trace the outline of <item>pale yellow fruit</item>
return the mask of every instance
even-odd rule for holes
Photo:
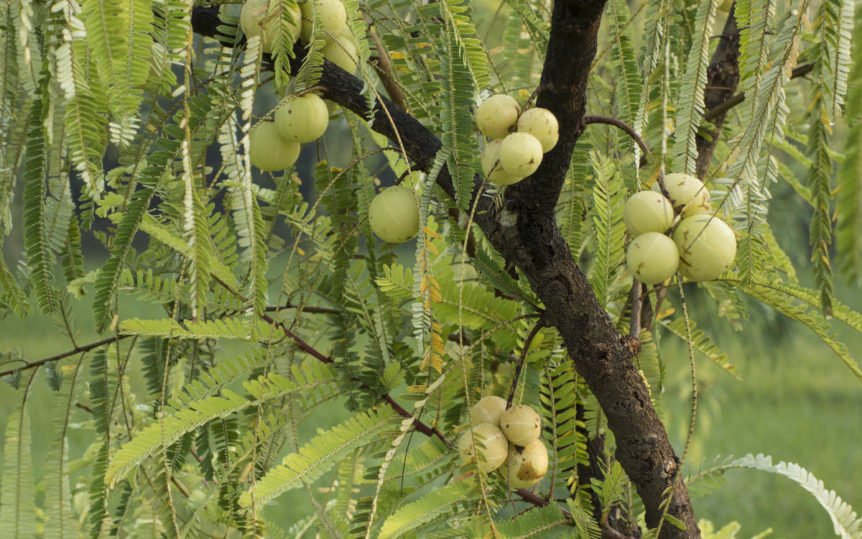
[[[477,425],[461,434],[457,443],[458,451],[463,461],[472,458],[477,458],[477,465],[481,472],[488,473],[497,469],[505,462],[508,454],[508,442],[499,427],[490,423],[483,423]],[[478,447],[478,452],[474,449]]]
[[[515,99],[505,94],[498,94],[488,98],[477,107],[475,114],[477,125],[480,131],[487,137],[493,139],[499,139],[505,137],[510,133],[510,129],[517,123],[520,107]]]
[[[663,182],[675,211],[685,218],[710,210],[710,198],[709,191],[698,178],[684,173],[672,173],[665,176]],[[657,181],[652,189],[658,192],[662,192]]]
[[[532,407],[525,405],[517,405],[503,412],[500,418],[500,427],[510,442],[517,445],[523,446],[539,438],[541,433],[541,419],[539,415]]]
[[[413,238],[418,234],[420,217],[417,202],[411,189],[403,186],[394,186],[386,189],[373,198],[369,206],[369,221],[373,232],[384,241],[391,243],[401,243]]]
[[[671,277],[676,271],[679,265],[680,259],[676,244],[669,237],[657,232],[648,232],[635,238],[630,245],[627,251],[627,264],[640,282],[649,285],[659,284]]]
[[[324,134],[329,122],[329,112],[325,102],[321,97],[313,94],[306,94],[302,96],[293,97],[278,109],[275,114],[275,121],[281,135],[285,139],[303,143],[310,142],[319,138]]]
[[[558,122],[554,114],[546,108],[537,107],[526,110],[522,113],[517,123],[517,131],[528,133],[536,137],[542,145],[543,153],[550,151],[557,143],[559,136],[559,127]]]
[[[312,33],[313,12],[317,11],[319,20],[324,31],[333,36],[337,36],[345,29],[347,17],[345,8],[341,0],[308,0],[300,5],[303,18],[302,22],[301,37],[306,42],[310,40]]]
[[[500,418],[506,408],[506,400],[497,396],[486,396],[479,400],[471,409],[471,424],[475,425],[483,423],[490,423],[499,426]]]
[[[499,185],[510,185],[518,182],[523,178],[509,173],[503,168],[499,161],[499,152],[503,139],[496,139],[488,142],[483,151],[481,158],[481,163],[483,172],[487,177],[489,182]]]
[[[679,269],[683,276],[693,281],[704,281],[716,279],[732,266],[736,253],[736,238],[732,229],[725,222],[711,214],[703,213],[682,220],[674,233],[674,238],[680,254],[680,265]]]
[[[298,5],[288,9],[286,13],[279,9],[280,0],[247,0],[243,5],[240,15],[240,27],[247,38],[261,36],[261,47],[264,52],[271,53],[282,24],[279,19],[285,16],[289,19],[284,27],[285,37],[291,45],[299,37],[302,13]]]
[[[501,469],[500,474],[511,489],[527,488],[537,484],[547,473],[549,461],[548,451],[544,444],[539,438],[522,447],[512,444],[509,447],[508,460],[507,465]]]
[[[354,73],[357,68],[357,48],[349,33],[343,33],[334,40],[326,45],[323,50],[324,58],[334,63],[349,73]]]
[[[664,233],[673,223],[674,216],[673,207],[666,197],[659,193],[652,191],[641,191],[630,197],[624,206],[623,218],[627,228],[632,235],[636,237],[647,232],[655,232]]]
[[[472,264],[465,261],[463,262],[454,262],[451,267],[453,276],[455,282],[465,282],[476,281],[478,278],[478,273]]]
[[[261,122],[249,133],[249,157],[252,164],[262,171],[271,171],[282,170],[291,166],[295,163],[299,156],[301,147],[299,143],[285,140],[280,136],[274,122]]]
[[[541,142],[529,133],[519,133],[515,132],[505,137],[500,145],[499,154],[499,159],[505,171],[512,175],[524,178],[536,171],[541,163],[543,154]]]

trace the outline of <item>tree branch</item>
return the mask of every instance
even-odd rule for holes
[[[641,151],[645,156],[650,153],[650,149],[646,143],[631,126],[620,120],[615,118],[604,116],[584,116],[583,121],[585,125],[596,124],[605,124],[614,126],[619,128],[626,132],[638,145]]]
[[[520,355],[516,364],[512,382],[506,405],[507,409],[512,407],[513,402],[518,382],[526,356],[533,340],[540,330],[544,327],[545,323],[543,318],[540,318],[535,324],[526,338]]]
[[[289,303],[282,305],[270,305],[265,308],[266,312],[277,312],[290,309],[299,309],[302,313],[323,314],[340,314],[344,311],[335,308],[312,306],[300,306]]]
[[[735,3],[730,12],[719,42],[708,67],[708,78],[704,95],[704,107],[706,111],[703,116],[704,121],[713,123],[714,127],[710,136],[697,135],[697,144],[698,156],[696,164],[696,175],[701,178],[705,177],[726,115],[731,109],[744,101],[745,97],[744,92],[735,94],[740,79],[739,60],[739,51],[740,35],[734,14]],[[814,65],[804,64],[793,69],[790,78],[802,77],[812,71]]]
[[[738,62],[740,33],[736,23],[734,2],[729,14],[719,42],[708,67],[708,77],[704,94],[704,109],[711,111],[723,103],[731,99],[738,85],[740,78],[740,74]],[[698,155],[696,162],[696,175],[700,178],[704,178],[717,143],[719,134],[728,108],[718,113],[710,119],[715,126],[714,135],[708,138],[698,135],[696,140]]]
[[[587,83],[605,0],[558,0],[554,3],[550,38],[536,105],[550,109],[557,117],[561,127],[558,145],[544,156],[541,166],[533,176],[506,189],[501,206],[496,208],[491,197],[483,196],[480,177],[475,178],[473,196],[477,200],[476,222],[495,249],[520,270],[546,308],[547,322],[558,329],[571,359],[601,405],[617,444],[616,456],[645,503],[647,525],[657,527],[668,487],[674,492],[668,513],[685,524],[685,532],[673,526],[664,526],[662,537],[695,537],[699,535],[689,498],[678,472],[678,462],[666,432],[651,403],[649,393],[632,360],[632,353],[593,293],[556,224],[554,209],[568,169],[574,145],[582,132]],[[400,140],[418,169],[428,171],[442,142],[419,122],[383,97],[372,112],[367,109],[367,101],[360,93],[364,83],[327,61],[324,66],[319,83],[323,88],[323,96],[363,117],[372,117],[372,128],[393,140]],[[444,166],[437,178],[438,186],[454,199],[454,190],[450,174]],[[213,36],[216,26],[207,27],[197,16],[197,7],[192,20],[196,32]],[[291,67],[296,70],[304,55],[300,46]]]
[[[39,367],[49,363],[61,360],[65,358],[79,353],[83,353],[126,338],[131,335],[122,335],[118,334],[86,345],[76,347],[68,351],[46,358],[36,361],[28,363],[20,367],[0,372],[0,378],[17,372]]]
[[[403,93],[397,82],[392,76],[392,69],[388,54],[378,34],[373,22],[366,16],[365,21],[368,26],[368,32],[375,46],[377,53],[377,62],[373,65],[391,100],[399,106],[402,110],[407,111],[408,109]]]
[[[704,120],[708,121],[712,121],[717,117],[725,115],[729,110],[743,102],[745,98],[745,93],[736,94],[729,98],[724,102],[707,111],[704,115]],[[813,64],[802,64],[792,70],[790,77],[792,79],[805,76],[813,70]]]

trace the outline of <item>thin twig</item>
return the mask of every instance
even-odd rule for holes
[[[264,307],[266,312],[277,312],[283,310],[294,309],[298,309],[305,313],[320,314],[340,314],[344,311],[335,308],[312,306],[300,306],[290,303],[283,305],[273,305]]]
[[[402,90],[392,75],[392,69],[388,54],[379,36],[373,23],[366,14],[362,14],[368,27],[368,33],[374,44],[378,54],[378,59],[376,64],[372,64],[376,70],[381,81],[388,94],[390,99],[404,111],[408,110]]]
[[[526,338],[519,358],[516,366],[509,394],[507,400],[506,409],[511,408],[518,382],[526,356],[532,341],[540,330],[545,326],[545,322],[544,318],[540,318],[536,323]]]
[[[181,484],[175,475],[171,475],[171,481],[177,488],[186,498],[190,498],[190,493],[187,487]]]
[[[79,408],[86,411],[87,412],[92,415],[96,414],[95,413],[95,412],[91,407],[84,404],[80,402],[75,402],[75,407]]]
[[[624,122],[618,119],[605,116],[587,115],[583,117],[583,125],[598,124],[605,124],[614,126],[619,128],[626,132],[638,145],[645,156],[650,153],[649,147],[636,131],[630,126]]]
[[[413,424],[416,430],[430,437],[435,436],[443,442],[447,447],[451,447],[454,445],[441,432],[428,426],[421,422],[418,418],[413,418]],[[401,416],[407,418],[411,418],[412,414],[402,407],[389,394],[385,394],[382,398],[388,404]]]
[[[635,278],[633,281],[630,294],[631,302],[630,329],[630,336],[638,340],[641,330],[641,319],[642,293],[643,287],[639,280]]]
[[[300,349],[324,363],[328,364],[333,362],[332,358],[325,355],[320,352],[294,333],[283,323],[277,321],[267,314],[262,314],[261,316],[265,321],[274,326],[281,328],[286,337],[292,340]]]
[[[83,353],[112,343],[126,338],[132,335],[118,334],[111,337],[104,339],[82,346],[78,346],[71,350],[46,358],[34,362],[28,363],[24,366],[0,372],[0,377],[6,376],[17,372],[39,367],[48,363],[54,362],[79,353]]]
[[[662,286],[656,286],[656,303],[653,312],[654,313],[653,318],[656,320],[658,320],[662,303],[666,295],[667,288]]]
[[[453,444],[439,431],[425,424],[418,419],[413,417],[411,413],[398,404],[389,394],[384,394],[381,398],[401,416],[407,418],[413,418],[413,426],[419,431],[428,436],[435,436],[450,448]],[[268,315],[263,314],[262,318],[271,324],[281,328],[285,335],[289,338],[302,350],[324,363],[329,364],[333,362],[332,358],[325,355],[310,345],[286,327],[284,323],[276,321]],[[369,389],[368,385],[362,384],[359,388]],[[359,381],[355,378],[350,381]]]

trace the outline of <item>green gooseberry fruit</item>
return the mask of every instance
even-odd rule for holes
[[[632,270],[639,281],[648,285],[653,285],[661,283],[668,279],[676,272],[679,265],[680,258],[677,246],[669,237],[657,232],[648,232],[637,237],[631,242],[626,255],[628,267]]]
[[[464,461],[473,458],[477,458],[477,465],[481,472],[488,473],[494,471],[505,462],[508,454],[508,442],[499,427],[490,423],[480,423],[462,433],[457,442],[458,453]],[[477,456],[476,446],[479,448]]]
[[[499,159],[499,152],[503,139],[495,139],[490,141],[486,144],[481,157],[481,163],[483,172],[487,177],[489,182],[499,185],[510,185],[518,182],[523,178],[509,173],[504,169]]]
[[[463,282],[465,283],[478,280],[478,273],[473,265],[467,261],[463,261],[461,262],[453,262],[451,267],[453,278],[456,283]]]
[[[282,170],[289,167],[295,163],[299,156],[301,147],[299,143],[283,139],[279,134],[274,122],[265,121],[258,124],[249,135],[249,157],[252,164],[262,171],[271,171]]]
[[[357,68],[357,48],[349,31],[345,31],[324,47],[323,52],[324,58],[334,63],[349,73],[354,73]]]
[[[319,138],[324,134],[329,122],[329,111],[323,99],[317,95],[309,93],[301,96],[294,97],[278,108],[275,114],[275,122],[283,138],[297,142],[310,142]]]
[[[499,158],[504,170],[510,174],[524,178],[536,171],[541,163],[543,154],[542,146],[538,139],[529,133],[516,132],[505,137],[500,145]]]
[[[677,212],[684,218],[710,210],[710,192],[699,179],[688,174],[680,173],[672,173],[665,176],[663,182],[670,201]],[[662,192],[658,182],[653,187],[653,191]]]
[[[716,279],[732,265],[736,254],[736,237],[730,226],[710,213],[702,213],[682,220],[674,233],[674,240],[679,250],[680,256],[680,272],[687,278],[693,281],[704,281]]]
[[[478,128],[485,136],[491,139],[498,139],[506,137],[509,133],[511,128],[517,123],[520,107],[515,99],[505,94],[496,94],[483,101],[476,109],[475,116]]]
[[[490,423],[499,426],[500,418],[506,408],[506,400],[498,396],[486,396],[479,400],[471,409],[471,424],[475,425],[483,423]]]
[[[627,228],[632,235],[636,237],[647,232],[656,232],[663,233],[672,225],[674,217],[673,207],[668,199],[661,194],[653,191],[641,191],[631,196],[625,204],[623,218]]]
[[[302,39],[307,42],[311,39],[313,22],[313,12],[317,11],[319,20],[324,30],[333,36],[338,36],[344,29],[346,25],[346,10],[341,0],[307,0],[300,5],[303,18],[302,22],[301,35]]]
[[[507,466],[501,468],[500,473],[511,489],[527,488],[537,484],[547,473],[549,461],[548,451],[541,439],[537,439],[524,446],[510,444],[509,449]]]
[[[540,107],[536,107],[527,110],[522,113],[517,123],[517,131],[528,133],[536,137],[542,145],[543,153],[550,151],[557,143],[559,136],[559,127],[558,122],[555,116],[550,110]]]
[[[503,432],[511,443],[517,445],[524,446],[539,438],[541,433],[541,419],[539,415],[532,407],[525,405],[516,405],[503,412],[500,418],[500,425]]]
[[[412,190],[403,186],[391,186],[373,198],[369,206],[369,221],[373,232],[384,241],[390,243],[401,243],[413,238],[418,234],[420,217],[417,203]]]
[[[281,13],[278,7],[280,0],[247,0],[243,5],[240,14],[240,27],[247,38],[261,36],[261,47],[264,52],[268,53],[272,52],[280,27],[279,17]],[[291,44],[299,37],[301,24],[302,14],[299,6],[293,6],[288,12],[290,22],[285,29],[292,37]]]

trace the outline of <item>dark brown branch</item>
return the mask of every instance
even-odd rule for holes
[[[708,121],[712,121],[717,118],[726,114],[729,110],[743,102],[745,98],[744,92],[736,94],[729,98],[724,102],[707,111],[704,115],[704,120]],[[805,76],[813,70],[813,64],[803,64],[793,69],[790,77],[791,79]]]
[[[620,120],[615,118],[604,116],[597,116],[590,115],[584,116],[583,120],[585,125],[596,124],[605,124],[614,126],[619,128],[626,132],[638,145],[644,155],[650,154],[650,149],[645,142],[631,126]]]
[[[78,346],[71,350],[46,358],[37,361],[31,362],[19,367],[0,372],[0,377],[6,376],[17,372],[39,367],[48,363],[58,361],[73,355],[90,351],[95,349],[129,337],[131,335],[116,335],[82,346]]]
[[[708,67],[708,77],[704,94],[704,108],[710,111],[731,98],[737,87],[740,79],[740,72],[738,63],[739,53],[739,32],[736,23],[734,2],[729,14],[721,37]],[[698,135],[696,140],[698,155],[696,163],[696,175],[701,178],[705,177],[710,162],[728,109],[717,114],[709,120],[716,126],[712,137],[705,137]]]
[[[550,38],[537,103],[555,114],[561,127],[557,146],[546,154],[535,175],[505,189],[501,206],[496,206],[492,197],[483,196],[481,178],[475,178],[473,196],[477,201],[476,222],[494,248],[506,259],[507,264],[518,268],[546,308],[547,323],[558,330],[570,356],[602,408],[617,445],[616,457],[644,500],[647,525],[656,527],[661,517],[665,490],[671,487],[674,494],[668,513],[683,523],[687,530],[664,525],[662,537],[697,537],[699,533],[687,492],[677,473],[679,464],[666,432],[651,403],[648,390],[632,361],[633,353],[599,303],[558,228],[554,210],[568,170],[574,145],[582,132],[587,84],[605,0],[558,0],[554,3]],[[367,101],[360,93],[364,83],[327,61],[324,65],[319,84],[325,88],[322,96],[370,120],[373,129],[393,140],[400,140],[418,170],[428,171],[441,145],[438,137],[386,98],[377,99],[375,110],[367,110]],[[437,177],[438,186],[454,199],[453,180],[445,166]],[[200,23],[195,8],[194,27],[199,34],[214,35],[215,27]],[[304,56],[299,47],[291,68],[296,69]]]
[[[707,111],[702,120],[713,123],[713,127],[706,136],[697,135],[697,148],[696,175],[701,178],[705,177],[715,149],[726,115],[731,109],[744,101],[745,93],[736,93],[740,79],[739,56],[740,33],[736,24],[735,3],[732,7],[719,42],[708,67],[708,78],[704,95],[704,107]],[[808,64],[795,67],[791,74],[791,78],[802,77],[813,69],[813,65]]]

